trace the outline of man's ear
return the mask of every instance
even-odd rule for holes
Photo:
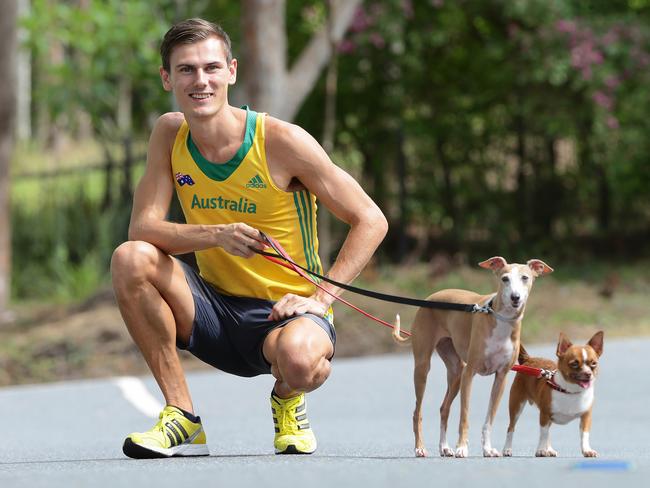
[[[167,71],[161,66],[159,69],[159,72],[161,77],[162,83],[164,90],[169,91],[173,90],[172,89],[171,81],[169,72]]]
[[[238,63],[237,59],[233,58],[229,66],[230,76],[228,84],[233,85],[236,83],[237,75],[237,71]]]

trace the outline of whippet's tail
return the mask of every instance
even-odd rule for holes
[[[526,350],[521,342],[520,342],[519,346],[518,361],[519,364],[523,364],[527,362],[530,358],[530,357]]]
[[[408,342],[410,338],[409,336],[405,337],[402,336],[400,331],[401,331],[400,317],[397,313],[395,323],[393,329],[392,335],[395,341],[399,343],[403,343]]]

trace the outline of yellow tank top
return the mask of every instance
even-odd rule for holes
[[[323,273],[318,253],[318,242],[316,224],[316,198],[308,191],[286,192],[276,187],[270,176],[265,154],[265,115],[254,112],[247,109],[244,141],[235,156],[225,164],[215,164],[203,157],[194,143],[187,122],[183,122],[177,133],[172,152],[171,162],[176,191],[188,224],[225,224],[243,222],[275,238],[296,262],[313,271]],[[231,255],[220,247],[195,252],[201,276],[223,294],[277,300],[287,293],[310,296],[316,287],[292,271],[269,261],[258,255],[249,259]]]

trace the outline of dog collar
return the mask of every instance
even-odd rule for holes
[[[546,383],[553,389],[560,392],[567,394],[572,394],[581,393],[579,392],[571,392],[565,389],[556,383],[554,379],[555,375],[558,371],[553,371],[551,377],[546,380]]]
[[[521,314],[516,315],[513,317],[507,317],[495,311],[492,306],[494,300],[493,296],[486,305],[482,307],[478,307],[477,311],[486,313],[494,315],[497,319],[502,321],[509,322],[513,322],[519,319]]]

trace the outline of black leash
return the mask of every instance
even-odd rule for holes
[[[443,310],[449,310],[474,313],[490,313],[490,305],[482,306],[475,304],[465,304],[425,300],[386,294],[361,288],[347,284],[338,282],[332,279],[310,270],[296,263],[285,255],[277,248],[272,240],[262,233],[262,235],[267,243],[276,253],[271,253],[264,251],[254,249],[255,252],[261,255],[284,261],[321,280],[351,292],[376,299],[396,303],[413,306]]]

